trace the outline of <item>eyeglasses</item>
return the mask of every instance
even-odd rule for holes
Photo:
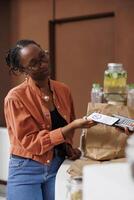
[[[40,54],[38,59],[32,59],[28,65],[22,68],[25,69],[32,70],[33,71],[37,71],[35,70],[39,69],[39,67],[40,67],[42,63],[44,63],[48,64],[49,62],[49,55],[48,50],[41,50]]]

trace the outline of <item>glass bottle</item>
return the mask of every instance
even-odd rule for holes
[[[93,83],[91,91],[91,102],[92,104],[97,103],[101,103],[102,101],[102,96],[103,94],[102,89],[100,85],[101,84],[95,83]]]
[[[82,177],[80,176],[75,176],[77,177],[70,178],[68,182],[68,189],[67,198],[65,199],[70,200],[82,200]]]

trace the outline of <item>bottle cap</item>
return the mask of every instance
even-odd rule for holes
[[[100,88],[100,84],[96,83],[93,83],[93,88]]]

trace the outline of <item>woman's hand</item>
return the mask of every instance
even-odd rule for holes
[[[71,133],[72,135],[72,131],[74,131],[76,129],[81,128],[81,129],[85,128],[89,128],[96,125],[97,123],[93,121],[88,119],[88,121],[86,117],[83,118],[77,119],[73,121],[67,125],[63,127],[62,128],[62,133],[64,138],[65,138]]]
[[[123,129],[116,127],[116,131],[117,130],[120,132],[124,133],[129,136],[133,134],[133,132],[130,132],[127,127],[123,127],[125,128]],[[134,127],[134,124],[133,125]]]
[[[125,127],[124,130],[125,134],[129,136],[130,135],[133,133],[129,131],[127,127]]]
[[[91,127],[96,125],[97,123],[93,121],[88,119],[88,121],[86,117],[78,119],[77,119],[72,122],[75,129],[78,128],[91,128]]]
[[[79,159],[81,155],[81,151],[77,148],[73,148],[70,144],[66,143],[66,155],[69,160],[74,160]]]
[[[134,132],[130,131],[129,130],[126,126],[124,129],[125,129],[125,133],[129,136],[133,134]],[[134,123],[131,123],[130,126],[134,127]]]

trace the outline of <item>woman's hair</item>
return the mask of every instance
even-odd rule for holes
[[[25,39],[23,40],[16,41],[18,42],[16,43],[15,47],[9,49],[7,53],[5,58],[6,62],[6,63],[9,67],[9,72],[15,74],[17,74],[14,72],[23,72],[23,68],[20,64],[20,50],[25,47],[31,44],[34,44],[40,47],[40,45],[36,43],[36,42],[32,40]]]

